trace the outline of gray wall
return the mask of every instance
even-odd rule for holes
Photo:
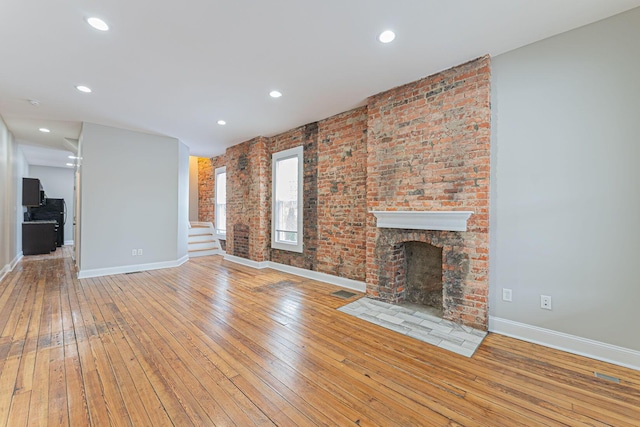
[[[11,166],[11,187],[13,190],[13,196],[9,201],[9,213],[10,221],[9,225],[10,233],[13,242],[10,247],[10,253],[15,262],[22,253],[22,225],[26,208],[22,207],[22,178],[30,175],[30,167],[19,145],[14,141],[10,150]]]
[[[640,334],[635,330],[640,323],[640,285],[636,265],[640,249],[640,135],[640,8],[496,57],[492,61],[492,106],[493,112],[490,286],[490,312],[493,316],[640,351]],[[553,311],[540,310],[540,294],[551,295]],[[502,288],[513,288],[513,303],[502,302]]]
[[[23,215],[23,209],[21,205],[22,187],[22,177],[28,175],[29,168],[22,152],[0,116],[0,277],[10,269],[12,264],[16,262],[22,251],[22,241],[21,227]]]
[[[30,165],[30,177],[40,179],[42,185],[48,198],[63,198],[67,206],[67,220],[64,227],[64,238],[65,242],[74,241],[73,233],[74,191],[75,168],[64,168],[44,166]]]
[[[185,170],[188,174],[188,156],[183,153],[186,148],[177,139],[151,135],[88,123],[84,123],[79,143],[82,160],[80,168],[80,245],[79,264],[81,276],[97,270],[174,262],[186,254],[186,220],[184,226],[179,225],[179,219],[188,217],[188,194],[179,185]],[[143,256],[132,256],[132,249],[143,249]],[[185,238],[178,236],[184,227]]]
[[[198,157],[192,156],[189,159],[189,221],[199,221],[199,203],[198,196],[199,198],[198,183]]]
[[[4,122],[0,118],[0,181],[1,183],[0,190],[0,269],[4,274],[13,258],[11,250],[10,217],[11,216],[10,207],[12,195],[11,168],[10,152],[13,139]]]
[[[185,145],[179,142],[178,147],[178,177],[177,211],[178,217],[177,224],[177,244],[178,258],[188,255],[188,236],[189,228],[190,202],[190,165],[189,148]]]

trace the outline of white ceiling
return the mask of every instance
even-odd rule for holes
[[[71,168],[74,166],[67,166],[67,164],[75,164],[75,160],[68,158],[76,153],[59,149],[48,148],[43,146],[38,146],[22,143],[21,148],[30,165],[57,167],[67,167]]]
[[[412,81],[486,54],[495,55],[639,6],[640,0],[262,0],[108,0],[3,0],[0,9],[0,114],[18,141],[64,150],[63,137],[77,139],[83,121],[175,137],[189,146],[192,155],[209,156],[221,154],[228,147],[259,135],[269,136],[361,105],[367,97],[398,85]],[[111,26],[110,32],[99,32],[86,25],[86,17],[99,16]],[[393,29],[398,35],[394,42],[385,46],[375,39],[385,29]],[[93,88],[93,94],[82,94],[73,87],[82,84]],[[267,93],[276,88],[285,95],[273,100]],[[37,131],[43,126],[52,130],[48,135]],[[217,119],[226,119],[227,126],[216,125]],[[39,106],[30,105],[29,98],[41,101]]]

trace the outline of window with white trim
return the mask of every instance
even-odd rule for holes
[[[222,167],[215,169],[215,221],[214,227],[217,234],[222,235],[226,235],[226,167]]]
[[[303,184],[303,146],[272,154],[272,198],[273,202],[272,211],[272,248],[303,253],[303,217],[302,206]]]

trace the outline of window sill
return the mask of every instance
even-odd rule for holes
[[[303,249],[302,245],[290,244],[274,242],[271,243],[271,248],[274,249],[291,252],[299,253],[303,253]]]

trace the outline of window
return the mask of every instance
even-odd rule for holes
[[[273,201],[272,214],[272,248],[302,253],[303,249],[302,241],[303,223],[302,203],[303,183],[303,146],[272,154],[272,197]]]
[[[226,235],[226,167],[215,168],[215,223],[214,225],[216,233],[220,235]]]

